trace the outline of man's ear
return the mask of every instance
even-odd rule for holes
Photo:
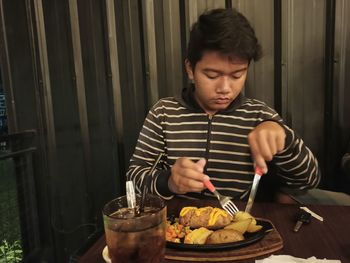
[[[193,71],[190,63],[188,59],[185,59],[185,66],[186,70],[189,80],[193,81],[194,77]]]

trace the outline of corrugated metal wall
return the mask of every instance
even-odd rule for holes
[[[282,8],[282,115],[291,127],[296,130],[305,141],[318,156],[322,161],[323,145],[319,143],[324,139],[324,94],[325,86],[324,82],[325,58],[325,1],[315,0],[310,1],[296,0],[297,1],[290,0],[288,1],[283,1]]]
[[[316,154],[325,171],[331,171],[337,164],[350,134],[349,119],[349,73],[350,58],[348,17],[350,13],[350,4],[345,0],[283,0],[225,0],[127,0],[25,0],[1,0],[1,54],[2,70],[9,114],[10,133],[30,128],[38,130],[40,151],[37,156],[36,181],[40,202],[43,241],[49,249],[55,246],[57,262],[64,262],[94,229],[92,225],[101,226],[100,211],[102,204],[123,191],[125,167],[132,153],[140,129],[148,109],[161,97],[170,96],[180,91],[187,81],[182,67],[190,26],[204,9],[234,6],[249,18],[263,47],[264,57],[258,62],[251,65],[245,91],[245,95],[263,100],[278,110],[290,126],[297,131]],[[324,181],[326,187],[336,187],[335,174],[327,173]]]
[[[325,137],[325,141],[328,141],[327,153],[328,169],[328,175],[332,172],[332,168],[339,166],[339,160],[350,145],[350,105],[349,101],[350,97],[350,21],[350,2],[346,0],[337,0],[335,4],[334,49],[333,65],[334,65],[333,75],[329,82],[333,90],[328,93],[329,101],[326,106],[327,110],[326,118],[325,119],[326,125],[329,129],[329,133]],[[341,187],[349,192],[350,186],[343,183],[344,179],[339,174],[332,178],[341,182],[336,185]],[[331,186],[332,182],[329,183]]]

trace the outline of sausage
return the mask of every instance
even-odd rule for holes
[[[213,230],[222,228],[228,225],[232,221],[232,217],[224,210],[219,208],[214,208],[209,206],[207,207],[198,208],[196,207],[185,207],[181,210],[179,218],[179,222],[184,225],[193,228],[197,228],[204,227]]]

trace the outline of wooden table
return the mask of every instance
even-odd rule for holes
[[[282,254],[291,255],[296,257],[307,258],[313,256],[317,258],[339,259],[343,263],[350,262],[350,206],[307,205],[307,207],[324,218],[323,222],[313,219],[310,224],[302,226],[298,233],[293,232],[293,228],[295,224],[295,217],[300,210],[298,205],[291,205],[272,203],[256,203],[253,208],[252,213],[254,216],[270,220],[278,231],[283,240],[283,248],[273,254]],[[104,263],[101,253],[105,245],[104,235],[80,258],[79,262],[90,263]],[[178,211],[179,207],[191,204],[196,206],[196,201],[186,201],[175,199],[168,202],[168,212]],[[233,261],[243,263],[254,263],[256,259]],[[184,261],[171,260],[167,259],[163,263],[179,263]],[[243,209],[244,204],[237,202],[238,208]],[[210,201],[213,206],[216,201]],[[269,255],[265,255],[258,258],[264,258]]]

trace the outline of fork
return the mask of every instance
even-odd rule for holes
[[[233,203],[229,197],[221,195],[215,188],[213,184],[212,184],[210,180],[205,180],[203,183],[218,199],[222,208],[226,211],[232,216],[234,216],[239,210],[235,204]]]

